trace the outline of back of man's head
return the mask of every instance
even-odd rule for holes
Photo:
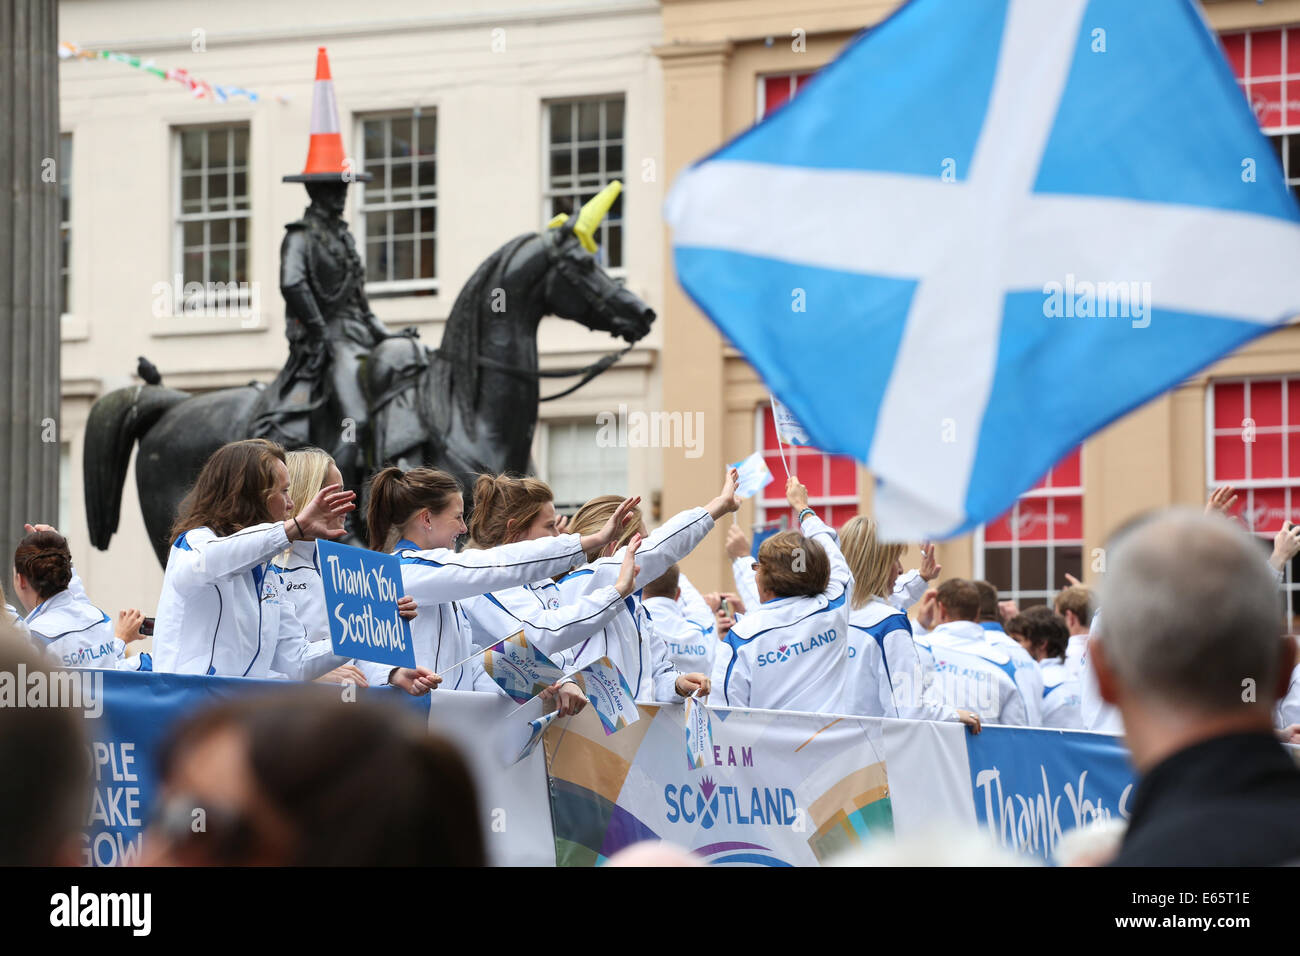
[[[1282,661],[1281,616],[1277,586],[1259,546],[1246,532],[1221,517],[1175,508],[1134,523],[1115,536],[1108,551],[1108,567],[1101,590],[1098,631],[1108,668],[1131,695],[1171,710],[1201,714],[1246,713],[1251,707],[1272,709]]]
[[[1063,617],[1068,613],[1073,613],[1078,625],[1087,629],[1091,623],[1094,606],[1092,592],[1088,587],[1081,585],[1075,585],[1062,589],[1057,595],[1054,603],[1055,611]]]
[[[974,584],[966,579],[954,578],[946,581],[937,588],[937,600],[944,610],[947,621],[977,621],[980,609],[980,595]]]
[[[680,573],[678,564],[672,564],[661,576],[644,585],[642,592],[642,598],[647,599],[655,597],[663,597],[672,600],[676,600],[679,587]]]
[[[976,620],[1003,623],[1001,614],[998,605],[998,592],[995,586],[984,580],[976,580],[972,582],[979,596],[979,612]]]

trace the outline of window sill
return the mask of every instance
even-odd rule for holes
[[[270,328],[265,315],[260,315],[244,318],[207,313],[195,313],[152,318],[150,332],[151,337],[162,337],[257,332],[265,332]]]
[[[89,339],[88,321],[83,317],[68,313],[62,313],[60,321],[60,341],[67,342],[85,341]]]

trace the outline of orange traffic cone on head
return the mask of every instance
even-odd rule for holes
[[[345,154],[339,125],[337,104],[325,46],[319,47],[312,105],[309,150],[304,171],[300,174],[283,176],[283,182],[349,182],[355,180],[367,182],[372,178],[370,174],[355,172]]]

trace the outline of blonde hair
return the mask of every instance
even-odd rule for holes
[[[286,464],[289,474],[289,491],[293,504],[292,516],[297,517],[325,485],[329,468],[335,465],[334,459],[326,452],[312,446],[288,452],[286,458]]]
[[[488,548],[520,540],[545,505],[553,500],[553,493],[547,482],[531,477],[518,478],[502,474],[495,476],[482,474],[477,477],[473,493],[474,510],[469,523],[469,531],[475,547]]]
[[[585,503],[574,516],[567,526],[567,532],[584,535],[599,531],[614,513],[623,500],[622,495],[600,495]],[[635,534],[645,534],[645,528],[640,509],[637,508],[619,533],[615,551],[624,548]],[[600,555],[601,548],[587,552],[587,561],[595,561]]]
[[[289,491],[293,504],[292,517],[297,517],[325,485],[330,467],[335,466],[334,460],[327,452],[315,447],[306,447],[286,453],[286,464],[289,474]],[[292,550],[291,546],[283,552],[281,558],[283,563],[287,564]]]
[[[894,566],[901,558],[906,546],[898,543],[883,543],[879,541],[876,522],[870,517],[854,516],[839,531],[840,549],[853,575],[854,583],[851,606],[854,610],[864,607],[874,598],[886,599],[892,591],[894,580]]]

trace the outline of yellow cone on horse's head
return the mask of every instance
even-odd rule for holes
[[[598,247],[593,234],[621,192],[622,186],[621,181],[614,180],[582,207],[572,229],[588,252],[594,253]]]

